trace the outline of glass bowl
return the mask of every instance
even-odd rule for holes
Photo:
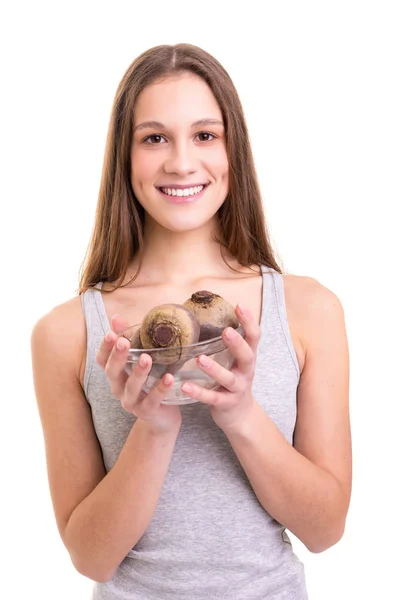
[[[170,405],[181,405],[194,403],[198,401],[188,396],[180,389],[184,382],[191,382],[203,388],[215,390],[221,385],[197,366],[196,358],[202,354],[208,356],[223,367],[229,370],[233,365],[235,359],[221,336],[193,344],[172,348],[171,347],[156,349],[142,349],[130,348],[125,369],[129,376],[143,353],[148,354],[152,359],[152,366],[147,379],[142,389],[147,393],[158,384],[165,374],[170,373],[174,376],[174,383],[162,403]],[[121,333],[124,337],[131,341],[141,325],[135,325]],[[244,330],[240,325],[236,330],[244,338]]]

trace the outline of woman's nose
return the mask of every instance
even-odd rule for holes
[[[196,171],[196,162],[195,149],[190,147],[191,146],[185,143],[179,143],[181,144],[176,144],[171,148],[171,152],[164,164],[165,173],[175,173],[181,175],[194,172]]]

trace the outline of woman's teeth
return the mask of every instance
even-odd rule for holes
[[[202,186],[198,186],[193,188],[178,189],[170,188],[159,188],[163,191],[162,192],[170,196],[179,196],[177,197],[186,196],[193,196],[197,194],[203,190],[205,186],[203,184]]]

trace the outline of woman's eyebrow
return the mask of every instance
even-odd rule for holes
[[[135,126],[134,131],[135,132],[141,129],[149,128],[153,128],[161,130],[165,130],[168,128],[160,122],[153,120],[150,121],[146,121],[139,124]],[[197,127],[201,126],[202,127],[210,125],[219,125],[224,126],[224,124],[221,120],[212,118],[204,118],[192,123],[191,128]]]

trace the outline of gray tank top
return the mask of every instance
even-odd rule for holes
[[[153,518],[146,532],[125,558],[110,582],[94,584],[92,600],[307,600],[307,595],[303,564],[295,554],[285,528],[271,517],[260,504],[227,438],[210,417],[208,407],[200,403],[181,406],[183,420],[170,465]],[[292,444],[296,415],[296,393],[300,375],[298,363],[287,320],[282,275],[267,267],[263,267],[263,293],[261,323],[261,338],[258,348],[253,390],[254,396],[288,441]],[[101,446],[106,471],[113,467],[136,418],[123,410],[119,402],[111,395],[105,374],[95,360],[97,349],[106,332],[110,329],[101,292],[89,289],[81,296],[87,331],[87,360],[84,381],[84,391],[91,408],[94,427]]]

